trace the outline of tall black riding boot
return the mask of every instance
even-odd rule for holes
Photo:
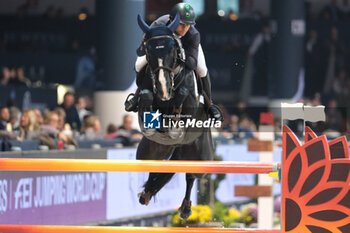
[[[138,110],[138,103],[139,91],[140,93],[139,87],[141,86],[142,80],[145,75],[146,69],[146,65],[140,72],[136,72],[136,83],[138,87],[138,88],[135,93],[135,94],[132,93],[128,95],[128,96],[124,103],[125,109],[125,111],[129,112],[134,111],[132,112],[137,112]]]
[[[217,106],[212,103],[211,94],[211,84],[210,79],[208,71],[207,74],[205,77],[201,77],[202,84],[205,100],[205,106],[209,115],[210,118],[215,118],[215,120],[223,121],[224,120],[223,115],[221,111],[218,106]]]

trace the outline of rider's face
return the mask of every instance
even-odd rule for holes
[[[176,34],[182,37],[182,36],[186,36],[185,35],[189,29],[190,27],[190,25],[188,24],[182,24],[180,23],[176,30]]]

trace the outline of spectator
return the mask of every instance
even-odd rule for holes
[[[94,54],[94,49],[91,49],[91,55],[86,55],[80,58],[77,65],[76,79],[74,83],[74,87],[77,89],[82,88],[86,88],[91,89],[94,87],[95,83],[95,62],[93,58]]]
[[[311,106],[318,106],[322,104],[321,101],[321,97],[320,93],[316,93],[312,99],[311,102]]]
[[[337,0],[331,0],[331,3],[327,5],[322,9],[321,14],[321,19],[332,22],[337,22],[341,20],[342,20],[342,13],[338,6],[338,4]]]
[[[339,110],[337,105],[337,101],[335,99],[331,99],[329,102],[328,107],[326,110],[326,129],[328,130],[335,131],[339,132],[342,131],[343,118],[340,111]]]
[[[11,125],[12,130],[14,131],[19,129],[20,122],[19,121],[21,113],[19,109],[17,107],[13,106],[12,105],[9,109],[10,116],[10,120],[9,121]]]
[[[34,109],[33,112],[35,113],[36,121],[39,126],[43,124],[43,117],[41,111],[38,109]]]
[[[333,93],[335,94],[335,98],[338,100],[338,104],[341,106],[348,106],[349,102],[348,98],[349,98],[350,93],[349,84],[348,86],[349,80],[348,74],[347,74],[345,69],[342,69],[338,74],[333,83]]]
[[[246,102],[245,102],[241,100],[239,100],[236,105],[236,106],[233,110],[233,114],[237,115],[240,120],[243,116],[248,116],[249,118],[249,114],[247,108]]]
[[[220,134],[225,138],[240,139],[247,139],[256,137],[254,133],[255,131],[256,133],[256,128],[253,121],[248,117],[246,116],[242,116],[242,118],[240,118],[236,115],[232,115],[230,118],[230,122],[229,126],[225,127],[224,131]]]
[[[62,134],[60,136],[59,134],[58,125],[59,121],[59,117],[57,113],[53,111],[49,111],[45,114],[44,123],[41,127],[41,130],[42,134],[49,136],[52,138],[66,140],[66,136]]]
[[[101,126],[100,121],[98,117],[94,115],[90,115],[90,116],[85,117],[82,129],[82,134],[85,139],[93,140],[96,139],[102,139],[103,137],[102,138]]]
[[[253,57],[254,64],[253,87],[253,93],[258,96],[261,95],[267,95],[268,74],[269,54],[269,47],[271,39],[271,31],[269,26],[266,22],[262,28],[262,30],[255,38],[250,48],[249,47],[248,57]]]
[[[87,104],[86,97],[79,97],[76,103],[76,106],[78,113],[80,121],[81,122],[83,122],[85,116],[90,115],[91,115],[91,111],[87,110],[86,108]]]
[[[239,117],[236,115],[231,115],[229,118],[229,124],[224,127],[222,133],[221,131],[221,136],[225,137],[226,138],[234,138],[238,136],[238,129]]]
[[[122,126],[119,127],[120,133],[125,136],[131,139],[136,139],[141,140],[143,136],[140,131],[137,130],[132,128],[133,119],[131,115],[126,114],[123,118],[123,122]]]
[[[306,44],[305,61],[305,69],[306,67],[305,76],[305,95],[308,97],[312,97],[316,92],[320,92],[323,88],[325,80],[325,76],[327,64],[327,57],[324,51],[324,49],[320,42],[319,38],[318,33],[315,29],[310,30]]]
[[[67,136],[72,137],[73,133],[69,124],[65,122],[66,116],[66,114],[63,108],[59,107],[55,108],[54,112],[56,112],[58,116],[58,124],[57,129],[61,132],[65,134]]]
[[[218,105],[222,112],[224,117],[224,121],[222,123],[222,128],[224,129],[226,126],[230,124],[230,115],[226,107],[227,106],[225,106],[222,104],[218,104]]]
[[[25,77],[23,68],[12,68],[10,71],[10,77],[9,84],[12,84],[18,86],[25,86],[29,87],[31,84],[29,79]]]
[[[86,109],[89,111],[93,111],[93,106],[94,108],[93,103],[92,97],[91,99],[90,97],[86,95],[85,97],[84,95],[84,97],[86,104]]]
[[[0,82],[0,85],[5,86],[8,84],[11,78],[11,73],[9,68],[5,66],[5,67],[2,68],[2,74]]]
[[[112,139],[117,137],[121,135],[118,132],[118,127],[114,124],[112,123],[107,126],[107,131],[105,136],[103,137],[106,139]]]
[[[59,106],[61,107],[65,110],[66,114],[66,122],[71,126],[72,130],[80,131],[81,127],[81,121],[80,121],[78,112],[76,106],[74,105],[75,101],[74,93],[68,92],[64,95],[64,98],[63,103]]]
[[[59,125],[59,118],[58,114],[54,111],[49,111],[45,114],[44,123],[41,127],[41,133],[40,131],[41,136],[40,138],[43,144],[49,146],[50,149],[56,149],[56,143],[53,139],[62,141],[66,145],[72,145],[76,147],[77,149],[78,145],[77,142],[71,137],[62,132],[58,129]]]
[[[9,109],[6,107],[0,107],[0,137],[3,141],[1,145],[0,143],[0,151],[7,151],[11,150],[11,146],[13,146],[7,140],[11,139],[16,140],[20,140],[17,133],[12,131],[11,123],[9,122],[10,118],[10,116]]]
[[[341,9],[344,20],[348,21],[350,18],[350,4],[349,0],[342,0],[340,8]]]
[[[16,73],[16,69],[15,68],[11,68],[10,71],[10,82],[14,79],[16,79],[17,74]]]
[[[254,134],[255,131],[256,133],[256,127],[254,123],[249,117],[245,116],[240,119],[238,129],[239,133],[239,137],[242,138],[252,138],[256,137]]]
[[[9,109],[6,107],[0,107],[0,130],[11,131],[12,131],[11,124],[9,123],[10,117]]]
[[[65,143],[68,142],[68,137],[64,134],[59,131],[58,128],[59,117],[57,113],[53,111],[49,111],[45,114],[44,123],[41,127],[40,132],[41,136],[40,138],[44,145],[48,145],[50,149],[56,149],[56,143],[53,139],[61,140]]]
[[[331,56],[335,56],[335,69],[338,70],[344,67],[345,59],[345,51],[346,51],[344,42],[342,40],[339,36],[339,31],[337,27],[332,27],[331,30],[330,34],[330,38],[328,42],[328,48]]]
[[[31,85],[31,80],[30,82],[29,78],[26,77],[24,73],[24,69],[22,67],[18,67],[16,71],[17,71],[17,78],[18,82],[28,87],[32,86]]]
[[[349,91],[346,85],[346,72],[345,70],[341,70],[335,79],[333,85],[333,93],[337,95],[348,94],[348,90]]]
[[[27,111],[23,111],[21,117],[19,131],[19,137],[22,139],[34,139],[38,137],[39,137],[40,129],[39,125],[37,124],[36,119],[35,113],[31,110],[25,110]]]
[[[274,125],[275,140],[279,140],[278,141],[282,139],[282,134],[283,136],[282,130],[282,126],[281,119],[277,118],[275,118],[274,120],[273,127]]]

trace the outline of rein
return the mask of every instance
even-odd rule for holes
[[[159,66],[153,70],[150,66],[148,66],[150,70],[152,82],[153,82],[153,92],[156,93],[157,89],[155,83],[155,73],[157,73],[160,69],[167,70],[170,74],[171,81],[171,85],[174,92],[178,88],[184,80],[184,75],[179,75],[181,74],[183,69],[183,65],[178,65],[174,68],[173,68],[166,66]],[[181,50],[182,48],[181,42],[173,37],[174,36],[165,35],[161,35],[163,36],[156,36],[149,39],[144,42],[146,43],[150,42],[149,41],[161,39],[170,39],[176,42],[177,47],[178,46],[177,50]],[[177,53],[174,59],[174,63],[176,63],[177,57]],[[147,50],[146,51],[147,56],[149,56],[149,54]]]

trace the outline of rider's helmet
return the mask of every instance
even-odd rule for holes
[[[178,12],[179,16],[180,14],[180,23],[185,24],[195,25],[195,13],[192,7],[187,3],[177,3],[172,9],[170,13],[170,19],[173,20]]]

